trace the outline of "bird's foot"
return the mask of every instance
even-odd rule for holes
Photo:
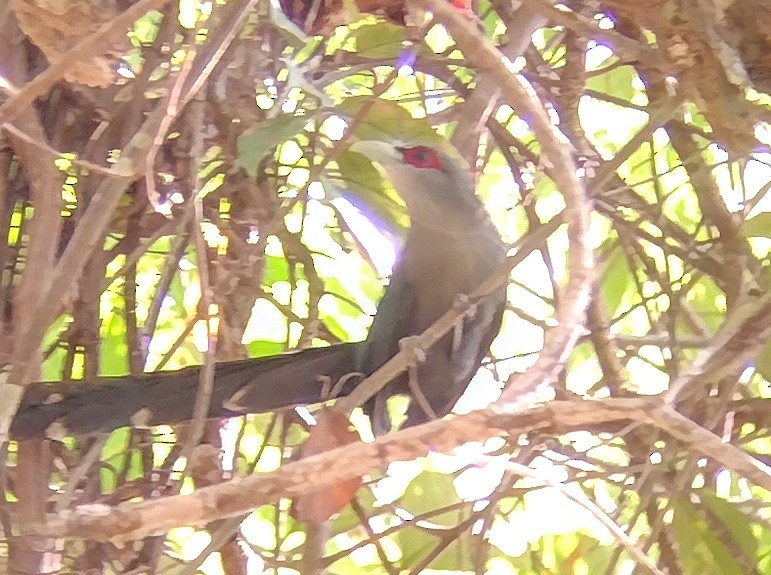
[[[425,415],[426,419],[435,419],[438,417],[425,395],[420,386],[419,380],[418,365],[426,361],[426,352],[420,345],[420,338],[416,336],[408,336],[399,341],[400,348],[408,354],[407,382],[412,400]]]
[[[477,302],[472,302],[468,295],[461,293],[454,298],[453,305],[453,310],[460,312],[462,314],[461,318],[467,317],[473,319],[476,315],[478,308]]]
[[[471,301],[467,294],[458,294],[453,301],[453,310],[460,312],[453,328],[452,351],[457,352],[460,348],[464,333],[464,320],[467,318],[472,319],[476,316],[478,308],[477,304]]]
[[[361,382],[365,377],[364,373],[360,372],[351,372],[342,376],[333,384],[332,379],[328,376],[323,375],[317,376],[317,380],[322,386],[320,396],[323,401],[334,399],[348,392]]]

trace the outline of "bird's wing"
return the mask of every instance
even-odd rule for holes
[[[414,287],[405,273],[399,273],[398,265],[380,302],[366,341],[361,349],[358,368],[366,375],[370,375],[399,352],[399,342],[405,337],[412,334],[411,320],[416,312],[416,301]],[[364,410],[370,417],[374,433],[381,435],[387,433],[391,426],[386,407],[387,398],[401,391],[401,382],[405,378],[401,377],[390,383],[364,405]]]
[[[398,273],[398,268],[385,290],[380,302],[366,341],[363,347],[359,363],[359,368],[364,374],[369,375],[381,366],[399,351],[399,341],[411,333],[411,319],[414,315],[416,301],[414,287],[405,274]]]

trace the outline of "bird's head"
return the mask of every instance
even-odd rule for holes
[[[367,157],[381,167],[386,176],[406,204],[413,227],[422,226],[443,229],[468,226],[484,209],[475,194],[473,180],[467,166],[460,156],[447,145],[399,142],[395,143],[368,140],[356,142],[350,149]]]

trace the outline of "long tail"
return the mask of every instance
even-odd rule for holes
[[[190,419],[198,385],[200,366],[177,371],[161,372],[139,376],[112,377],[66,384],[36,383],[29,386],[11,428],[12,437],[18,440],[55,435],[106,432],[132,424],[151,425],[179,423]],[[213,418],[231,416],[236,414],[265,412],[300,404],[316,403],[323,400],[325,378],[333,385],[340,379],[356,370],[359,343],[346,343],[320,348],[311,348],[275,356],[218,363],[215,370],[214,387],[209,415]]]

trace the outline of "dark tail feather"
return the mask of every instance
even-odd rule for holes
[[[35,383],[29,386],[11,428],[12,438],[20,440],[48,435],[51,424],[63,425],[65,434],[79,434],[110,431],[134,423],[145,425],[171,424],[190,420],[197,389],[200,367],[196,366],[177,371],[162,372],[138,376],[111,377],[65,384]],[[295,405],[316,403],[322,400],[323,378],[327,378],[333,386],[339,379],[356,370],[358,343],[345,343],[322,348],[312,348],[269,357],[217,363],[209,417],[216,418],[237,414],[266,412]]]

